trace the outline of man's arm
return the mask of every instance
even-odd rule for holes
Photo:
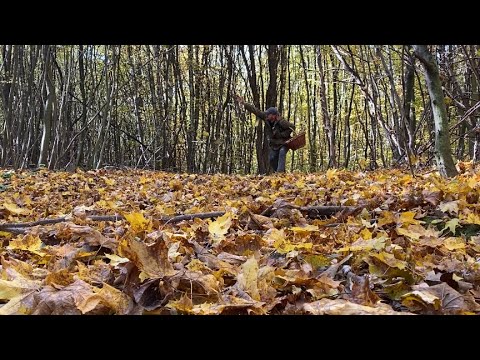
[[[253,105],[245,102],[245,101],[241,96],[237,95],[236,94],[236,99],[240,104],[244,105],[244,108],[251,113],[255,114],[258,117],[263,120],[266,120],[266,113],[260,110]]]
[[[282,119],[279,124],[282,130],[281,129],[281,133],[282,137],[287,137],[289,136],[291,132],[295,131],[295,125],[292,123],[284,119]]]

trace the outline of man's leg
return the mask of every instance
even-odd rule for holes
[[[275,172],[277,169],[278,162],[279,156],[279,150],[275,150],[271,148],[269,148],[269,159],[270,165],[273,171]]]
[[[288,151],[288,148],[285,146],[283,146],[279,149],[278,154],[278,166],[276,170],[278,172],[285,172],[286,162],[286,155]]]

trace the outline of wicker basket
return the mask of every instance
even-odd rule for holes
[[[296,150],[301,148],[305,146],[306,144],[305,132],[300,132],[300,133],[294,136],[285,143],[285,146],[290,149],[292,150]]]

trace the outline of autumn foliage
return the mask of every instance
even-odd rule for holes
[[[0,314],[477,314],[480,310],[480,209],[478,204],[480,175],[468,164],[463,164],[462,175],[446,180],[433,171],[413,176],[397,170],[358,173],[336,170],[312,174],[297,173],[267,176],[201,175],[132,170],[109,170],[65,172],[0,170]],[[308,206],[351,206],[355,211],[342,211],[327,217],[308,210]],[[220,212],[219,216],[176,221],[175,215]],[[43,219],[58,220],[53,222],[31,223]]]

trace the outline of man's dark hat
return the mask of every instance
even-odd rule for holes
[[[266,110],[266,115],[272,114],[277,115],[279,114],[277,108],[275,107],[271,107]]]

